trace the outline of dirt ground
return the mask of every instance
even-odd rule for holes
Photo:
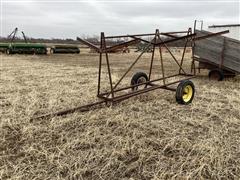
[[[18,55],[0,55],[1,64],[0,95],[1,108],[0,133],[0,179],[240,179],[240,76],[220,82],[209,81],[205,72],[193,80],[196,90],[195,98],[191,104],[186,106],[177,104],[175,100],[175,92],[163,90],[158,90],[129,99],[111,107],[106,107],[86,112],[77,112],[63,116],[31,121],[32,117],[42,114],[86,104],[96,101],[98,65],[98,54],[90,54],[86,51],[82,51],[80,55],[48,55],[44,56]],[[128,54],[110,54],[114,83],[118,80],[138,53]],[[134,73],[142,70],[148,72],[150,54],[146,54],[132,71],[127,76],[122,85],[129,85],[131,77]],[[164,54],[165,69],[168,75],[178,72],[177,66],[168,54]],[[155,61],[153,78],[158,77],[157,73],[161,72],[159,61]],[[103,75],[103,91],[108,88],[107,76]],[[185,67],[189,69],[190,57],[189,53]],[[107,73],[105,68],[102,73]]]

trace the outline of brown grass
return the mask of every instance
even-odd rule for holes
[[[209,81],[204,75],[193,80],[196,87],[195,99],[191,105],[183,106],[179,105],[175,102],[174,93],[162,90],[152,92],[124,101],[116,106],[99,109],[84,113],[75,113],[65,116],[42,120],[30,121],[31,116],[85,104],[96,100],[97,72],[97,65],[98,55],[83,52],[79,55],[23,56],[18,55],[10,56],[1,55],[1,92],[0,99],[1,103],[0,138],[0,179],[130,179],[239,179],[240,169],[240,77],[226,80],[222,82]],[[114,59],[113,77],[114,81],[118,79],[135,54],[114,54],[110,56]],[[129,84],[129,79],[134,72],[147,67],[147,58],[151,55],[147,55],[134,71],[130,73],[124,84]],[[175,72],[174,67],[170,60],[165,61],[169,73]],[[154,72],[158,71],[158,63]]]

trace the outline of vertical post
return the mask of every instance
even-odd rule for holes
[[[102,35],[104,34],[101,33],[101,35],[100,39],[101,37],[100,42],[100,49],[99,62],[99,66],[98,81],[98,90],[97,95],[101,94],[100,93],[101,83],[101,74],[102,60],[102,52],[103,40],[103,36]]]
[[[160,44],[159,49],[160,56],[161,68],[162,72],[163,84],[165,85],[166,84],[165,79],[165,75],[163,62],[162,53],[162,49]]]
[[[153,63],[155,51],[155,48],[156,38],[159,33],[159,31],[157,28],[155,32],[154,42],[152,54],[150,66],[149,75],[149,79],[148,77],[149,81],[151,80],[151,76]]]
[[[108,54],[106,50],[106,43],[104,34],[102,31],[101,35],[103,40],[103,50],[105,53],[107,65],[108,72],[110,85],[111,89],[112,98],[114,98],[114,94],[112,80],[110,66],[109,61]]]
[[[194,22],[194,29],[193,33],[195,33],[197,21],[196,19]]]
[[[195,46],[195,42],[193,37],[191,37],[191,41],[192,53],[192,59],[191,70],[191,74],[193,70],[194,71],[194,75],[196,75],[196,69],[194,56]],[[194,34],[195,32],[196,26],[194,26]],[[192,35],[192,31],[191,29],[191,33]],[[196,19],[195,22],[196,24]]]
[[[180,64],[181,68],[179,68],[179,74],[181,74],[182,66],[183,66],[183,62],[186,50],[187,46],[189,40],[187,39],[184,47],[182,56]],[[187,35],[189,35],[190,31],[191,33],[191,28],[189,28],[188,31]]]

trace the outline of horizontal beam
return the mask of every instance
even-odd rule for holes
[[[104,37],[107,39],[114,38],[121,38],[135,36],[152,36],[156,34],[154,33],[151,33],[147,34],[141,34],[127,35],[122,35],[112,36],[108,36]]]
[[[120,35],[112,36],[108,36],[104,37],[107,39],[114,38],[121,38],[135,36],[152,36],[157,34],[155,33],[150,33],[146,34],[139,34],[125,35]],[[172,32],[162,32],[165,34],[177,34],[186,33],[189,31],[176,31]]]
[[[161,33],[168,34],[177,34],[188,33],[188,31],[175,31],[173,32],[163,32]]]
[[[136,40],[142,41],[146,43],[154,45],[154,43],[143,39],[141,38],[139,38],[135,36],[131,36],[131,38],[134,38]],[[154,39],[153,38],[153,40],[154,40]]]
[[[159,45],[166,44],[172,42],[174,42],[179,40],[186,39],[197,35],[195,34],[191,34],[189,35],[178,37],[177,38],[164,41],[154,44],[158,46]]]
[[[179,74],[175,74],[167,77],[162,78],[164,77],[156,79],[149,81],[148,81],[141,83],[133,85],[132,85],[125,87],[114,90],[114,93],[125,90],[129,89],[143,85],[148,84],[155,82],[160,81],[164,79],[165,79],[165,80],[170,78],[179,76]],[[104,93],[99,94],[102,96],[109,94],[111,92],[106,92]]]
[[[143,89],[142,90],[134,91],[130,93],[114,97],[115,98],[109,98],[109,100],[115,102],[124,100],[134,96],[136,96],[140,94],[146,93],[150,91],[152,91],[158,89],[166,89],[166,87],[167,86],[175,84],[180,82],[184,80],[189,80],[195,77],[195,76],[186,78],[176,81],[169,83],[165,85],[158,85]],[[167,90],[171,90],[169,89],[167,89]]]
[[[174,38],[178,38],[180,36],[170,34],[168,33],[159,33],[162,35]]]
[[[97,52],[100,52],[100,48],[93,44],[89,42],[78,37],[77,36],[77,40],[91,48],[95,49]]]
[[[126,42],[115,45],[110,47],[106,48],[106,51],[109,52],[114,50],[121,49],[125,47],[139,43],[140,41],[136,39]]]
[[[218,33],[213,33],[206,35],[198,37],[196,37],[195,36],[194,41],[196,41],[204,39],[216,36],[224,34],[229,33],[229,30],[225,30],[227,31],[216,32]]]

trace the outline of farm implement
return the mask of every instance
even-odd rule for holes
[[[194,48],[193,46],[194,55],[193,59],[194,61],[198,61],[199,63],[198,67],[192,67],[194,70],[195,75],[196,73],[196,69],[200,72],[201,69],[206,69],[210,70],[208,75],[210,79],[212,79],[220,81],[227,77],[234,77],[239,74],[240,74],[240,41],[228,37],[220,36],[218,37],[214,37],[209,39],[205,39],[201,41],[195,43]],[[206,35],[211,34],[210,32],[201,30],[201,31],[198,30],[194,31],[196,32],[197,36],[202,36]]]
[[[13,32],[8,36],[8,40],[9,38],[11,42],[6,46],[6,44],[4,48],[3,47],[5,53],[10,54],[47,54],[47,48],[46,46],[42,44],[32,43],[28,43],[27,39],[23,31],[22,34],[25,42],[23,43],[17,43],[13,41],[16,41],[16,37],[18,30],[18,28],[15,28]],[[1,44],[0,47],[1,49]]]
[[[46,46],[41,44],[25,43],[11,43],[6,51],[7,54],[47,54],[47,50]]]
[[[99,56],[97,95],[99,101],[82,106],[72,108],[54,113],[42,115],[32,119],[34,119],[64,115],[70,113],[77,111],[83,112],[84,111],[88,111],[104,105],[112,105],[116,103],[138,95],[146,93],[154,90],[161,89],[172,91],[176,93],[176,102],[185,105],[191,103],[194,97],[195,89],[193,82],[189,79],[195,78],[195,74],[187,72],[183,65],[186,60],[185,55],[188,43],[192,48],[196,42],[205,39],[221,35],[230,32],[228,31],[224,31],[216,33],[213,33],[201,36],[196,36],[196,33],[192,32],[191,27],[187,31],[169,32],[162,33],[157,29],[155,33],[113,36],[106,36],[103,32],[101,33],[100,46],[95,45],[78,37],[77,40],[98,52]],[[148,44],[144,48],[133,61],[116,83],[113,82],[110,62],[109,53],[116,49],[122,48],[133,44],[142,43]],[[141,71],[134,74],[131,79],[128,86],[119,87],[131,70],[146,52],[149,51],[149,47],[152,47],[151,56],[149,59],[149,69],[147,73]],[[171,57],[172,61],[177,67],[174,74],[167,75],[165,70],[166,62],[162,54],[162,48],[166,49]],[[185,43],[181,58],[179,59],[173,54],[167,44],[177,41],[184,41]],[[161,66],[160,70],[159,70],[161,78],[153,78],[153,68],[155,59],[154,56],[157,49],[159,52],[159,58]],[[116,45],[108,46],[107,47],[106,40],[116,38],[128,38],[128,41]],[[108,90],[102,90],[102,81],[107,80],[108,86]],[[106,66],[107,78],[103,78],[103,64]],[[166,41],[163,37],[169,37]],[[192,64],[196,63],[193,59]],[[191,57],[195,57],[193,53]],[[151,38],[151,40],[145,40]]]
[[[0,52],[5,53],[6,53],[8,48],[9,48],[9,43],[0,43]]]
[[[69,45],[56,45],[51,48],[51,53],[68,54],[79,54],[80,52],[79,48],[77,46]]]

